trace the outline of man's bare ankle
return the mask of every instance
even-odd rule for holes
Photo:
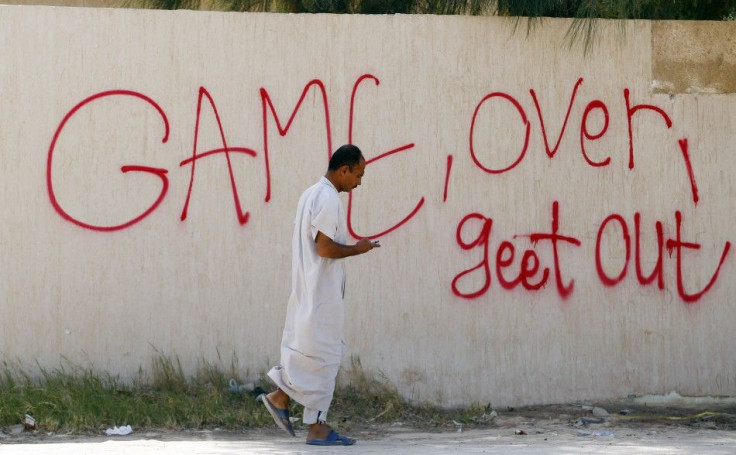
[[[314,423],[309,425],[308,435],[308,439],[324,439],[329,435],[331,428],[330,426],[323,422]]]

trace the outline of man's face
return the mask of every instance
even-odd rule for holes
[[[349,192],[354,189],[358,187],[361,183],[362,176],[364,175],[365,165],[365,160],[361,159],[360,163],[354,166],[351,172],[349,165],[344,167],[343,179],[341,187],[341,191]]]

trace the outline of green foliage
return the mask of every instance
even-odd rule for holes
[[[526,30],[531,31],[535,19],[546,17],[575,18],[566,35],[570,45],[581,41],[586,53],[593,47],[597,38],[597,19],[701,20],[734,20],[736,16],[736,0],[124,0],[131,6],[139,5],[147,8],[170,9],[197,9],[207,4],[210,9],[245,12],[250,11],[304,13],[365,14],[382,14],[497,15],[529,18]]]
[[[261,403],[250,393],[232,393],[228,384],[232,372],[226,373],[214,365],[202,362],[197,374],[191,378],[186,376],[178,359],[159,356],[152,362],[152,376],[150,380],[139,379],[126,383],[109,374],[68,364],[53,370],[40,369],[33,375],[19,365],[4,362],[0,377],[0,428],[20,424],[25,414],[33,416],[40,432],[100,433],[114,426],[131,425],[135,431],[219,428],[234,430],[256,427],[273,427],[273,421]],[[391,423],[397,420],[417,428],[453,428],[453,421],[471,424],[484,423],[479,418],[485,411],[478,406],[450,411],[427,405],[411,405],[383,378],[377,378],[365,372],[357,359],[353,359],[352,369],[341,373],[341,384],[337,389],[330,413],[330,421],[347,430],[354,426]],[[292,414],[299,415],[302,409],[293,403]],[[264,389],[272,389],[269,384],[263,382],[258,385]]]
[[[600,18],[608,19],[695,20],[723,20],[736,15],[736,0],[208,0],[127,0],[129,6],[138,6],[160,9],[198,9],[204,5],[226,11],[263,11],[305,13],[316,13],[399,14],[482,14],[524,17],[562,17],[583,19]]]
[[[533,0],[497,0],[497,12],[502,15],[536,17],[600,18],[615,19],[640,19],[663,20],[671,19],[684,20],[723,20],[736,6],[736,0],[561,0],[555,1]]]
[[[186,378],[182,372],[179,362],[161,357],[154,361],[152,385],[137,381],[127,384],[108,374],[74,366],[65,366],[51,371],[41,369],[39,374],[33,376],[18,366],[5,363],[0,385],[0,426],[8,426],[20,423],[25,413],[34,416],[41,431],[97,432],[113,426],[130,425],[137,429],[176,429],[210,427],[238,428],[264,425],[273,421],[252,397],[233,393],[228,390],[226,374],[207,364],[197,378]]]

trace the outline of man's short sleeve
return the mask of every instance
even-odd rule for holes
[[[318,231],[327,236],[334,241],[337,234],[339,223],[339,206],[340,202],[338,198],[326,191],[322,191],[314,201],[312,209],[311,232],[312,238],[315,239]]]

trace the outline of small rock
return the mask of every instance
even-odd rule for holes
[[[608,417],[609,413],[603,408],[599,407],[594,407],[592,410],[593,415],[596,417]]]
[[[582,405],[581,408],[584,411],[591,411],[595,408],[592,406],[586,405]]]
[[[24,425],[22,424],[17,424],[19,425],[14,425],[9,427],[8,429],[11,435],[18,435],[22,433],[25,429]]]
[[[520,429],[516,429],[518,430],[515,430],[515,434],[518,435],[527,435],[527,434],[524,430]]]

